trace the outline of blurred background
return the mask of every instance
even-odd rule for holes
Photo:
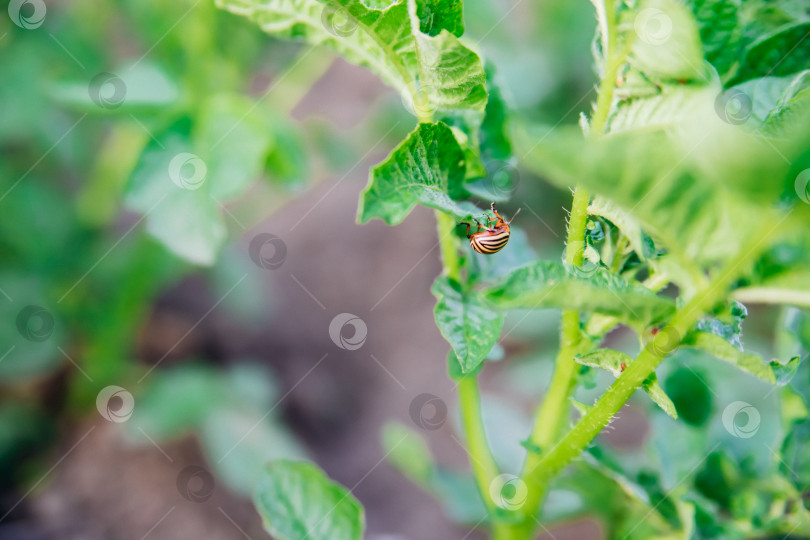
[[[399,96],[364,70],[348,64],[326,50],[274,40],[206,0],[76,0],[48,3],[16,0],[0,18],[0,152],[0,539],[267,538],[248,496],[256,469],[277,457],[313,459],[335,480],[351,489],[366,508],[369,539],[483,538],[465,451],[457,427],[454,384],[446,374],[447,346],[435,326],[430,286],[440,269],[433,214],[420,207],[401,226],[355,225],[357,201],[369,171],[417,123]],[[499,68],[495,76],[514,114],[549,125],[574,124],[595,97],[591,50],[595,22],[589,2],[466,1],[466,36]],[[483,376],[487,422],[498,459],[514,472],[522,460],[532,409],[545,387],[557,341],[559,313],[548,310],[510,315],[501,342],[503,361],[489,366]],[[132,186],[164,166],[160,153],[176,148],[190,131],[235,157],[207,173],[245,184],[238,190],[205,193],[194,208],[145,202]],[[509,169],[517,188],[505,214],[523,208],[518,224],[540,258],[560,258],[569,196],[521,169]],[[473,499],[469,505],[438,504],[388,464],[384,426],[393,420],[421,432],[447,473],[441,489]],[[698,411],[680,429],[710,421],[705,411],[721,409],[731,398],[712,390],[712,380],[742,378],[736,389],[762,398],[765,386],[723,367],[689,367],[689,359],[658,374],[678,405]],[[601,439],[619,452],[650,452],[657,416],[645,420],[646,403],[632,402]],[[542,538],[603,538],[605,522],[587,515],[544,531]],[[751,312],[746,342],[769,352],[772,338],[758,333],[759,321],[773,322],[777,312]],[[182,252],[202,231],[222,238],[219,253]],[[551,512],[571,502],[562,489],[550,498]],[[619,331],[610,336],[615,349],[636,339]],[[608,382],[600,378],[581,400],[592,399]],[[259,145],[262,163],[248,167],[245,162]],[[770,396],[758,407],[768,415]],[[678,387],[700,390],[676,396]]]

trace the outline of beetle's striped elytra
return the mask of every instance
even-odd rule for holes
[[[508,242],[510,235],[510,223],[518,214],[520,210],[519,208],[511,220],[507,221],[494,209],[494,202],[491,202],[491,211],[495,214],[495,218],[488,218],[485,226],[475,219],[474,221],[478,227],[477,231],[470,234],[470,223],[461,223],[467,226],[467,237],[470,241],[471,247],[477,252],[483,254],[493,254],[501,250]],[[490,227],[490,222],[494,220],[494,225]]]

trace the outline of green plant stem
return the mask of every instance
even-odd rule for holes
[[[469,375],[460,380],[458,386],[459,401],[463,427],[475,479],[482,498],[492,517],[496,509],[489,492],[491,483],[500,474],[491,452],[486,436],[481,411],[480,394],[476,375]],[[437,226],[444,272],[450,278],[461,282],[461,262],[453,233],[456,225],[453,217],[440,211],[436,211]]]
[[[467,446],[476,483],[486,507],[492,514],[496,507],[490,495],[490,487],[499,473],[497,466],[491,453],[485,432],[481,412],[480,396],[477,378],[471,375],[463,378],[459,381],[458,390],[462,420]]]
[[[554,443],[570,409],[568,401],[576,370],[574,356],[580,340],[579,313],[575,311],[564,310],[562,316],[561,341],[549,390],[538,412],[530,441],[539,449],[545,448]],[[574,192],[566,245],[566,263],[575,266],[581,266],[584,260],[585,240],[589,194],[587,190],[577,186]],[[609,57],[605,78],[603,78],[591,127],[592,134],[601,134],[605,126],[613,95],[613,86],[620,63],[615,60],[611,62]],[[606,7],[607,54],[615,49],[615,10]],[[530,454],[524,466],[524,473],[536,465],[537,455]],[[535,494],[530,493],[528,501],[539,506],[543,493],[536,494],[539,498],[535,501]],[[612,70],[613,76],[608,80],[607,75]]]
[[[565,310],[562,314],[561,336],[563,340],[556,359],[555,368],[547,394],[538,412],[531,438],[532,444],[539,449],[548,448],[555,442],[558,437],[564,421],[568,416],[570,408],[568,403],[570,391],[574,379],[576,364],[573,359],[580,338],[579,313],[575,311]],[[537,454],[531,453],[524,467],[528,468]]]
[[[590,135],[599,136],[603,134],[611,108],[616,80],[617,80],[618,72],[624,61],[626,54],[617,52],[616,19],[615,5],[613,0],[605,0],[605,30],[607,34],[606,44],[607,50],[603,51],[605,58],[605,70],[601,81],[594,113],[590,123]]]
[[[556,441],[563,423],[568,416],[569,408],[568,400],[576,369],[574,358],[581,336],[578,311],[564,310],[562,314],[561,341],[549,390],[537,415],[531,439],[532,444],[539,448],[547,448]],[[574,199],[569,223],[566,254],[566,260],[569,264],[578,266],[582,264],[584,252],[584,240],[589,196],[588,191],[578,187],[574,193]],[[525,467],[532,465],[534,453],[529,455]]]
[[[589,412],[550,450],[532,460],[532,464],[524,469],[523,479],[527,484],[529,495],[522,508],[524,513],[523,522],[513,525],[514,529],[525,538],[529,538],[535,526],[535,515],[551,480],[582,452],[609,422],[646,378],[650,376],[661,361],[679,345],[681,339],[698,321],[704,313],[726,297],[729,288],[741,271],[745,269],[768,243],[776,232],[780,224],[768,230],[764,231],[745,253],[718,274],[701,293],[696,295],[681,309],[675,314],[670,322],[644,349],[608,389]]]
[[[437,231],[440,244],[441,256],[445,274],[449,277],[457,281],[461,282],[461,263],[456,244],[454,240],[454,232],[456,225],[454,218],[450,215],[437,210],[435,213],[437,222]]]
[[[547,486],[537,481],[532,481],[544,451],[555,443],[570,412],[569,397],[575,381],[576,367],[574,357],[578,350],[581,336],[579,312],[564,310],[562,316],[560,348],[556,359],[554,372],[548,392],[537,414],[534,428],[530,440],[535,450],[528,455],[520,478],[527,482],[528,490],[527,498],[523,506],[525,520],[515,527],[518,537],[528,537],[535,528],[534,518],[547,491]],[[616,17],[613,0],[606,0],[603,32],[607,35],[604,44],[606,59],[605,73],[602,79],[595,109],[590,128],[590,136],[601,136],[605,129],[613,98],[614,87],[618,71],[624,60],[624,54],[617,54],[616,25]],[[589,193],[580,187],[576,187],[574,194],[567,238],[566,261],[570,265],[581,266],[584,260],[586,223]]]
[[[625,235],[620,235],[616,247],[609,269],[611,273],[618,274],[621,269],[624,258],[623,254],[629,244],[629,240]]]
[[[584,244],[588,214],[589,192],[581,187],[577,187],[574,192],[571,212],[569,220],[566,254],[566,262],[571,265],[576,266],[581,266],[584,261],[585,244]]]
[[[530,441],[532,445],[537,451],[528,453],[522,474],[523,477],[537,466],[543,449],[550,448],[556,441],[570,413],[569,397],[576,375],[576,365],[574,358],[580,343],[581,334],[578,311],[564,310],[562,316],[560,349],[556,358],[554,371],[548,391],[538,411]],[[577,188],[574,193],[574,197],[569,223],[566,253],[566,262],[573,265],[581,265],[584,259],[584,242],[589,194],[585,189]],[[524,504],[536,508],[540,505],[544,492],[536,487],[531,489]]]

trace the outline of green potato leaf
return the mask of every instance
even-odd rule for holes
[[[432,481],[436,466],[425,441],[420,434],[400,423],[394,422],[388,422],[383,427],[381,434],[381,444],[389,462],[406,477],[414,483],[428,490]]]
[[[775,360],[767,361],[759,355],[754,353],[741,351],[724,338],[720,336],[706,332],[692,332],[684,339],[683,344],[706,352],[719,359],[727,362],[767,382],[781,386],[789,382],[797,370],[800,360],[800,356],[794,356],[785,365]]]
[[[622,352],[609,349],[599,349],[590,353],[574,357],[579,364],[601,369],[611,372],[617,379],[623,371],[622,364],[626,367],[632,363],[633,358]],[[677,420],[677,412],[675,406],[671,400],[660,386],[654,372],[650,377],[645,380],[642,385],[643,389],[649,396],[666,414]]]
[[[687,80],[699,80],[705,77],[706,69],[699,31],[694,17],[687,7],[675,0],[644,0],[638,4],[638,9],[625,11],[625,15],[633,18],[626,21],[631,37],[632,49],[629,60],[631,65],[653,79]]]
[[[310,165],[304,135],[298,125],[288,119],[278,116],[272,119],[272,128],[274,136],[274,143],[271,147],[264,165],[266,173],[270,181],[280,185],[292,191],[299,190],[305,186],[309,173]]]
[[[739,70],[733,80],[737,83],[762,75],[781,76],[792,74],[810,68],[810,42],[807,38],[810,33],[810,22],[803,21],[784,26],[772,33],[763,36],[750,45],[745,52]]]
[[[460,2],[421,2],[401,0],[387,3],[375,2],[373,7],[359,0],[332,0],[323,2],[315,0],[217,0],[217,6],[256,22],[263,31],[285,38],[302,39],[314,45],[327,45],[349,61],[368,68],[403,95],[426,100],[416,106],[418,115],[430,113],[437,108],[464,108],[483,111],[487,100],[485,85],[486,76],[479,56],[460,42],[457,36],[463,31]]]
[[[274,139],[266,117],[260,113],[252,113],[253,103],[244,96],[225,94],[211,97],[206,103],[205,112],[192,123],[189,119],[181,119],[164,131],[156,134],[143,151],[125,190],[125,206],[144,215],[148,232],[176,255],[196,264],[212,265],[226,238],[226,229],[221,205],[242,195],[261,174],[274,143]]]
[[[629,99],[620,102],[609,121],[609,131],[613,134],[633,130],[642,127],[646,129],[655,128],[663,129],[676,127],[682,124],[685,118],[696,117],[702,114],[712,114],[707,107],[720,91],[719,85],[716,81],[711,85],[662,85],[660,92],[647,95],[631,95]]]
[[[102,72],[93,77],[88,85],[87,81],[82,81],[58,83],[51,93],[56,100],[64,105],[96,114],[123,115],[134,113],[149,113],[177,107],[181,99],[181,92],[176,81],[160,66],[147,61],[129,66],[121,66],[114,73]]]
[[[246,410],[242,408],[224,406],[210,412],[206,417],[197,434],[207,458],[219,478],[232,490],[249,497],[257,485],[257,474],[267,462],[280,459],[307,459],[307,452],[285,425],[278,419],[268,419],[265,415],[267,411]]]
[[[744,303],[775,303],[807,308],[810,307],[810,272],[802,268],[796,269],[787,271],[771,277],[767,277],[754,286],[740,288],[734,291],[734,297]]]
[[[193,263],[207,266],[214,263],[217,255],[226,238],[226,230],[219,206],[211,197],[208,189],[184,191],[177,187],[147,216],[147,232],[157,239],[175,254]]]
[[[277,396],[276,383],[264,369],[248,364],[236,364],[225,372],[201,365],[193,364],[156,372],[147,379],[150,383],[145,392],[138,396],[132,420],[126,424],[128,437],[143,444],[154,444],[149,440],[168,441],[192,433],[197,436],[209,463],[218,478],[231,489],[241,494],[250,495],[255,487],[258,472],[269,460],[306,458],[306,451],[280,421],[267,413]]]
[[[625,322],[647,325],[664,319],[674,312],[674,303],[669,299],[659,296],[642,286],[628,283],[618,276],[598,267],[590,269],[570,269],[558,262],[538,261],[515,269],[498,283],[482,291],[482,297],[488,303],[500,309],[529,309],[553,307],[614,316]]]
[[[459,220],[468,220],[482,212],[470,203],[459,203],[453,200],[466,194],[463,185],[465,177],[465,156],[450,127],[441,122],[433,124],[421,124],[398,146],[393,150],[385,160],[371,169],[368,184],[361,194],[358,212],[358,221],[364,223],[373,218],[380,218],[390,225],[400,223],[418,203],[452,214]]]
[[[697,20],[701,40],[706,58],[717,70],[721,74],[727,73],[738,59],[739,51],[741,46],[742,24],[740,20],[741,0],[688,0],[687,4],[692,10]]]
[[[184,367],[159,371],[149,381],[149,385],[144,393],[138,396],[138,406],[134,409],[132,426],[136,425],[151,437],[159,441],[164,441],[197,430],[209,414],[226,403],[229,398],[226,385],[221,374],[211,369],[195,365],[189,365]],[[130,435],[137,438],[137,431],[133,431]]]
[[[66,322],[56,309],[55,302],[42,293],[44,285],[35,275],[9,272],[5,270],[0,276],[3,281],[3,289],[13,292],[16,302],[5,301],[0,307],[0,314],[7,323],[0,330],[0,337],[5,347],[3,360],[0,364],[0,383],[5,385],[20,384],[50,374],[68,362],[64,355],[58,352],[69,346]]]
[[[683,525],[669,522],[665,513],[673,505],[686,506],[674,496],[653,501],[639,481],[626,471],[599,447],[593,447],[582,454],[582,458],[574,462],[565,473],[554,481],[552,495],[562,496],[565,492],[578,494],[576,504],[569,503],[568,508],[557,509],[558,518],[553,521],[568,522],[581,515],[597,516],[611,534],[608,538],[663,539],[688,538],[688,520],[682,520]]]
[[[446,30],[454,36],[459,37],[464,33],[463,6],[462,0],[419,0],[416,2],[417,14],[420,24],[420,31],[427,35],[434,36],[438,34],[443,30]]]
[[[441,275],[435,282],[431,290],[438,299],[434,312],[437,325],[442,334],[451,345],[463,373],[473,372],[482,364],[498,340],[504,323],[504,315],[493,310],[481,301],[476,294],[462,290],[461,284]]]
[[[255,105],[254,101],[244,96],[228,94],[211,97],[202,108],[203,113],[194,128],[193,135],[195,151],[206,163],[208,179],[211,183],[210,196],[218,201],[226,201],[242,195],[260,175],[267,156],[273,144],[273,138],[269,120],[260,108],[254,112]]]
[[[153,140],[146,146],[125,190],[125,206],[129,209],[141,213],[146,220],[148,232],[176,255],[196,264],[207,265],[213,264],[216,256],[226,237],[226,230],[219,206],[211,196],[212,183],[208,177],[206,163],[194,153],[187,122],[180,122]]]
[[[796,486],[800,490],[805,493],[810,485],[810,456],[806,450],[807,446],[810,442],[810,420],[805,418],[794,423],[784,439],[780,453],[782,457],[779,467],[782,471]]]
[[[479,496],[473,475],[468,472],[460,472],[438,465],[431,455],[424,437],[418,432],[399,423],[388,423],[382,428],[382,447],[391,465],[412,482],[431,494],[441,502],[446,513],[453,521],[470,525],[481,522],[481,518],[486,515],[486,510]]]
[[[362,506],[349,491],[332,481],[318,468],[310,463],[284,460],[270,462],[260,474],[254,496],[254,503],[263,519],[265,530],[278,540],[362,540],[364,526],[364,512]]]
[[[754,137],[720,121],[711,111],[706,111],[702,120],[682,124],[674,131],[636,129],[596,140],[584,138],[573,130],[557,129],[550,133],[528,135],[519,131],[515,140],[525,156],[526,164],[560,187],[580,185],[633,214],[645,230],[674,256],[682,268],[697,276],[696,266],[710,266],[733,259],[747,247],[752,237],[766,227],[772,227],[782,218],[775,206],[764,205],[763,200],[776,201],[787,188],[788,178],[786,163],[779,154],[790,155],[792,151],[778,148],[780,142],[775,140],[765,144]],[[761,178],[773,178],[772,182],[763,182]],[[701,136],[699,128],[707,129]]]

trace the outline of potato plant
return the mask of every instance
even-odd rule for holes
[[[421,409],[447,405],[428,393],[416,397],[410,414],[421,431],[392,422],[380,434],[387,461],[410,481],[431,494],[464,530],[483,529],[495,540],[520,540],[580,517],[597,517],[606,538],[810,538],[810,366],[810,106],[810,9],[798,0],[592,0],[594,35],[592,47],[595,100],[578,100],[579,125],[517,111],[498,84],[501,65],[466,37],[463,0],[218,0],[191,5],[131,1],[97,8],[81,1],[49,39],[32,37],[47,15],[43,2],[10,2],[9,16],[16,27],[0,50],[13,90],[0,89],[15,104],[0,120],[0,142],[25,149],[1,163],[6,219],[0,221],[5,289],[32,305],[2,304],[12,356],[0,358],[0,383],[14,390],[0,402],[4,440],[42,438],[25,427],[51,422],[38,406],[34,381],[53,375],[67,360],[80,370],[69,378],[65,410],[97,409],[107,422],[126,422],[132,410],[119,417],[98,403],[130,394],[116,383],[149,379],[135,409],[137,428],[154,444],[194,431],[217,474],[237,493],[250,493],[269,535],[280,540],[360,540],[365,534],[364,509],[354,495],[319,469],[273,413],[278,392],[267,374],[252,367],[156,369],[170,351],[147,369],[131,361],[134,338],[158,292],[194,269],[227,261],[226,243],[229,202],[245,198],[258,176],[269,176],[283,206],[309,171],[300,129],[286,119],[302,93],[323,74],[331,57],[312,52],[327,50],[371,72],[396,92],[414,121],[405,138],[372,170],[358,204],[357,221],[399,225],[418,205],[434,210],[442,268],[433,285],[435,323],[451,349],[446,357],[413,359],[443,364],[454,384],[469,470],[451,470],[432,456],[424,436],[435,427]],[[487,365],[517,363],[506,339],[512,331],[548,308],[559,310],[559,345],[546,378],[533,371],[520,382],[529,389],[535,416],[518,444],[491,420],[479,384]],[[535,219],[517,190],[518,177],[572,193],[561,257],[537,258],[521,225]],[[111,74],[101,46],[109,37],[85,13],[92,9],[100,17],[122,9],[152,47]],[[257,102],[245,89],[262,65],[261,35],[308,44],[295,57],[288,51],[268,61],[285,67]],[[465,224],[490,223],[496,209],[509,218],[522,208],[505,247],[487,255],[471,249]],[[650,430],[642,447],[619,453],[601,437],[625,411],[643,410]],[[741,333],[749,309],[769,314],[772,354],[758,354]],[[199,503],[213,491],[213,475],[201,468],[184,468],[176,483],[184,498]],[[265,232],[247,250],[258,267],[271,270],[284,262],[284,241]],[[99,143],[44,159],[59,144],[47,127],[60,122]],[[79,176],[74,212],[64,210],[62,188],[24,178],[62,174],[66,168]],[[54,54],[76,64],[41,96],[33,91]],[[182,35],[152,27],[156,12],[186,23]],[[109,235],[121,206],[138,217],[123,235]],[[107,132],[83,119],[92,113],[116,119]],[[530,85],[541,66],[521,66]],[[521,462],[501,456],[505,439]],[[191,477],[204,480],[201,492],[188,487]],[[264,243],[276,247],[272,258],[261,256]],[[1,452],[2,464],[13,462],[16,454]],[[51,218],[29,224],[31,213]],[[517,2],[497,13],[506,18]]]
[[[577,127],[540,125],[510,116],[492,75],[495,70],[464,37],[462,2],[450,0],[384,2],[292,0],[218,0],[218,6],[241,16],[273,35],[330,47],[347,60],[368,68],[399,93],[418,119],[412,131],[371,173],[359,200],[358,222],[379,219],[396,226],[419,204],[435,210],[444,269],[433,285],[436,323],[451,347],[447,369],[457,384],[462,423],[473,476],[493,539],[528,539],[553,518],[549,492],[564,483],[597,512],[608,516],[610,538],[722,538],[779,535],[810,536],[805,453],[800,449],[806,428],[807,368],[799,363],[807,345],[807,319],[799,310],[786,308],[785,323],[792,326],[780,358],[768,359],[743,349],[739,334],[748,303],[807,307],[809,299],[807,253],[810,242],[807,155],[807,11],[797,2],[644,0],[636,2],[593,1],[598,28],[592,45],[599,97]],[[720,454],[697,444],[687,450],[708,457],[699,474],[680,471],[673,483],[654,470],[637,471],[593,443],[638,389],[674,421],[686,409],[686,423],[702,423],[688,395],[669,396],[656,379],[656,368],[679,349],[695,349],[777,387],[782,404],[782,441],[767,479],[753,477]],[[525,461],[519,471],[502,471],[492,454],[482,418],[478,378],[500,338],[508,311],[561,308],[560,344],[551,381],[534,380],[539,401],[532,432],[525,435]],[[496,200],[514,208],[521,202],[505,199],[512,187],[497,186],[487,163],[516,160],[549,182],[573,192],[563,260],[530,260],[523,245],[511,246],[511,254],[480,255],[469,249],[459,224],[488,214],[468,199]],[[355,498],[308,465],[283,462],[268,465],[254,499],[270,533],[279,538],[361,538],[363,513]],[[417,435],[392,425],[386,437],[391,461],[418,484],[442,496],[435,464]],[[723,421],[730,434],[760,424],[759,411],[745,403],[724,410]],[[575,401],[577,387],[588,384],[595,371],[607,371],[616,379],[592,404]],[[619,325],[638,335],[638,349],[628,352],[604,347],[605,337]],[[408,435],[407,445],[392,444],[402,432]]]

